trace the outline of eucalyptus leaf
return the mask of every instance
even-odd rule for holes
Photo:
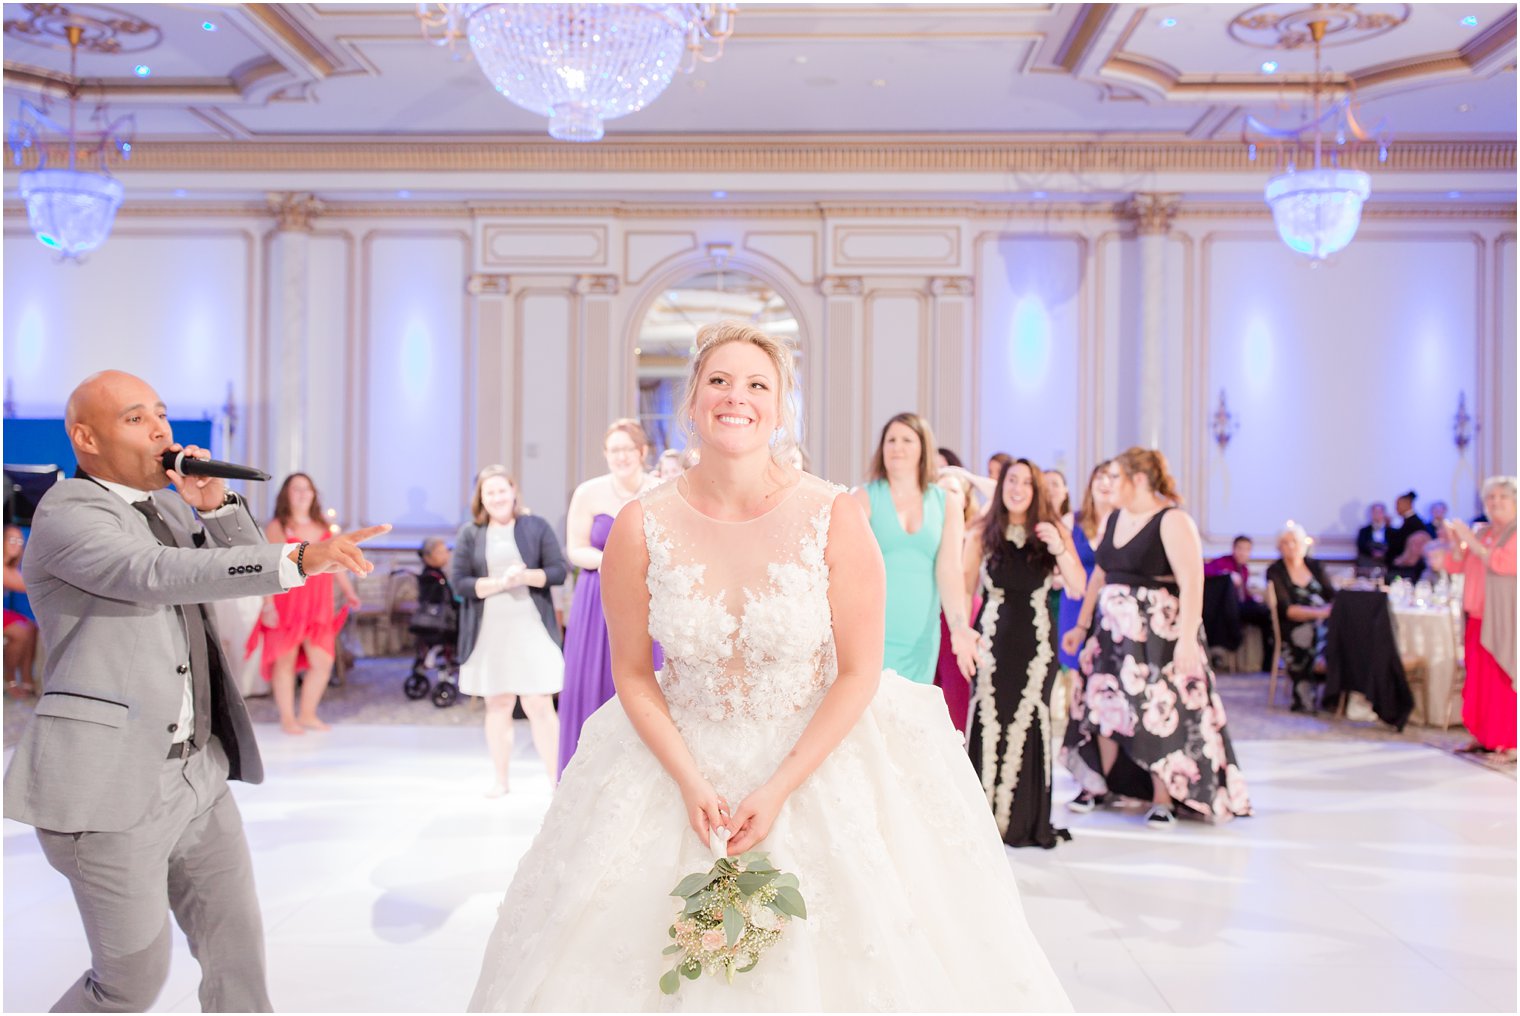
[[[675,926],[673,925],[668,928],[668,936],[673,939],[677,936],[677,932]]]
[[[682,952],[684,947],[679,944],[672,944],[664,949],[662,952],[663,955],[671,955]]]
[[[744,917],[734,906],[724,907],[723,918],[723,923],[726,936],[727,945],[732,946],[736,944],[744,932],[746,923]]]
[[[702,892],[689,898],[683,912],[686,916],[697,912],[708,906],[711,900],[711,893]]]
[[[782,887],[777,890],[776,904],[784,911],[792,916],[806,919],[806,907],[802,896],[796,888]]]
[[[710,873],[695,873],[686,877],[671,891],[670,896],[687,897],[708,887],[716,877]]]
[[[692,980],[698,979],[702,972],[701,964],[695,960],[688,960],[678,968],[680,975]]]
[[[787,873],[776,876],[772,882],[778,889],[785,887],[795,889],[800,889],[800,884],[796,875]]]
[[[752,970],[758,965],[758,957],[754,957],[747,965],[737,969],[737,973],[744,973]]]
[[[662,993],[669,995],[674,994],[678,991],[679,985],[679,976],[676,970],[670,970],[661,976],[659,983],[659,987]]]
[[[771,883],[776,876],[763,872],[744,872],[737,877],[737,884],[740,892],[747,896],[752,895],[766,885]]]

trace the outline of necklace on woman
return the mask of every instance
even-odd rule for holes
[[[627,491],[620,485],[616,474],[608,474],[612,490],[619,503],[624,504],[638,496],[643,486],[642,474],[633,490]]]
[[[1005,538],[1019,548],[1023,548],[1026,542],[1027,536],[1024,524],[1010,523],[1005,530]]]

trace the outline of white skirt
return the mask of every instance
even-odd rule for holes
[[[462,693],[475,696],[555,694],[563,688],[564,663],[562,651],[547,632],[537,609],[525,588],[520,587],[488,597],[485,601],[479,636],[470,656],[461,666],[458,683]]]

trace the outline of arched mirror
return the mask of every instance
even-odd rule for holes
[[[790,344],[799,369],[798,326],[795,313],[769,283],[743,270],[717,268],[694,275],[660,292],[643,320],[636,349],[639,418],[651,440],[653,455],[670,448],[684,451],[684,441],[675,417],[683,395],[689,358],[695,350],[696,333],[703,325],[725,319],[748,321],[773,336]],[[800,428],[802,424],[801,384],[793,394]]]

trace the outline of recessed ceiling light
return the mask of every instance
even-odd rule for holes
[[[1463,103],[1456,107],[1458,112],[1463,113],[1467,113],[1471,112],[1473,108],[1471,104]]]
[[[1045,190],[1037,190],[1032,192],[1031,196],[1036,199],[1043,199],[1049,196]]]
[[[725,190],[714,190],[711,196],[715,199],[723,199],[728,196],[728,192]]]
[[[1278,62],[1270,60],[1261,63],[1261,71],[1265,74],[1275,74],[1279,68]]]
[[[1476,27],[1478,24],[1478,18],[1472,15],[1468,15],[1461,19],[1461,24],[1466,27]]]
[[[1447,192],[1447,197],[1451,199],[1455,199],[1461,197],[1461,192],[1456,190]]]
[[[1161,28],[1168,29],[1176,26],[1178,22],[1176,18],[1171,17],[1167,17],[1159,20],[1159,25]]]
[[[177,188],[173,190],[173,196],[181,198],[187,196],[188,192],[185,188]]]
[[[877,78],[871,82],[874,87],[886,87],[888,83],[886,79]]]
[[[411,197],[411,191],[407,189],[401,189],[396,192],[396,197],[403,199],[407,199]]]
[[[202,23],[202,30],[208,32],[213,32],[217,31],[218,27],[215,23],[208,21]]]
[[[798,54],[792,58],[794,63],[799,64],[806,64],[809,59],[807,55]]]
[[[152,73],[151,68],[147,65],[140,64],[134,67],[134,72],[136,76],[144,78],[149,77]]]

